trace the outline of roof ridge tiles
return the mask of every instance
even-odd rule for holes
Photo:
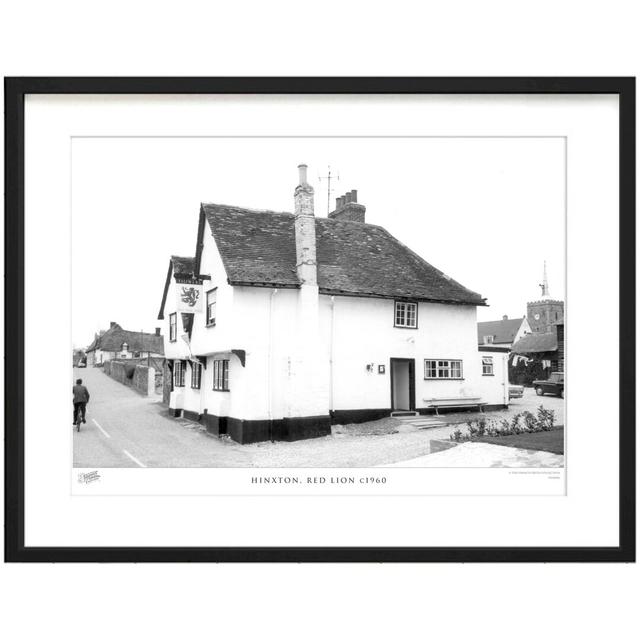
[[[218,203],[205,202],[201,202],[201,207],[216,207],[237,210],[245,212],[256,213],[276,214],[293,216],[294,214],[292,212],[269,210],[271,209],[260,209],[245,207],[237,205],[233,205]]]

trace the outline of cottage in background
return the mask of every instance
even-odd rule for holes
[[[493,345],[511,348],[513,344],[525,335],[532,332],[530,326],[526,317],[509,319],[507,315],[503,315],[502,320],[478,322],[478,345]]]
[[[113,359],[137,359],[150,357],[155,358],[162,358],[164,354],[163,338],[160,334],[161,329],[157,327],[154,334],[124,330],[117,322],[111,322],[109,329],[96,335],[93,341],[86,351],[87,366],[101,366],[107,361]]]

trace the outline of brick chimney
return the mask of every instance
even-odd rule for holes
[[[298,276],[302,284],[317,286],[316,236],[314,209],[314,189],[307,181],[307,165],[302,164],[298,166],[299,172],[299,183],[294,192],[294,208],[295,222],[296,264]]]
[[[316,243],[316,221],[314,213],[314,190],[307,180],[307,166],[303,164],[298,166],[299,178],[294,194],[294,221],[297,274],[301,285],[297,291],[296,317],[295,328],[291,335],[292,345],[288,362],[282,409],[286,424],[294,425],[296,421],[287,419],[304,418],[305,427],[318,435],[330,433],[328,382],[329,368],[323,364],[326,360],[320,328],[319,292],[317,274]]]
[[[327,216],[331,219],[343,221],[365,223],[365,215],[366,207],[357,202],[357,190],[351,190],[344,195],[336,199],[336,209]]]

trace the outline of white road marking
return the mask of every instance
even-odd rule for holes
[[[105,437],[109,438],[111,437],[99,424],[95,419],[91,419],[94,423],[99,429],[103,434]]]
[[[142,467],[146,467],[146,465],[141,462],[126,450],[123,449],[123,452],[134,462],[139,466]]]

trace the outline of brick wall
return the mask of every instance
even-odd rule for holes
[[[145,395],[149,395],[155,392],[155,368],[140,364],[134,364],[129,362],[113,361],[105,362],[104,372],[115,380],[133,388]]]

